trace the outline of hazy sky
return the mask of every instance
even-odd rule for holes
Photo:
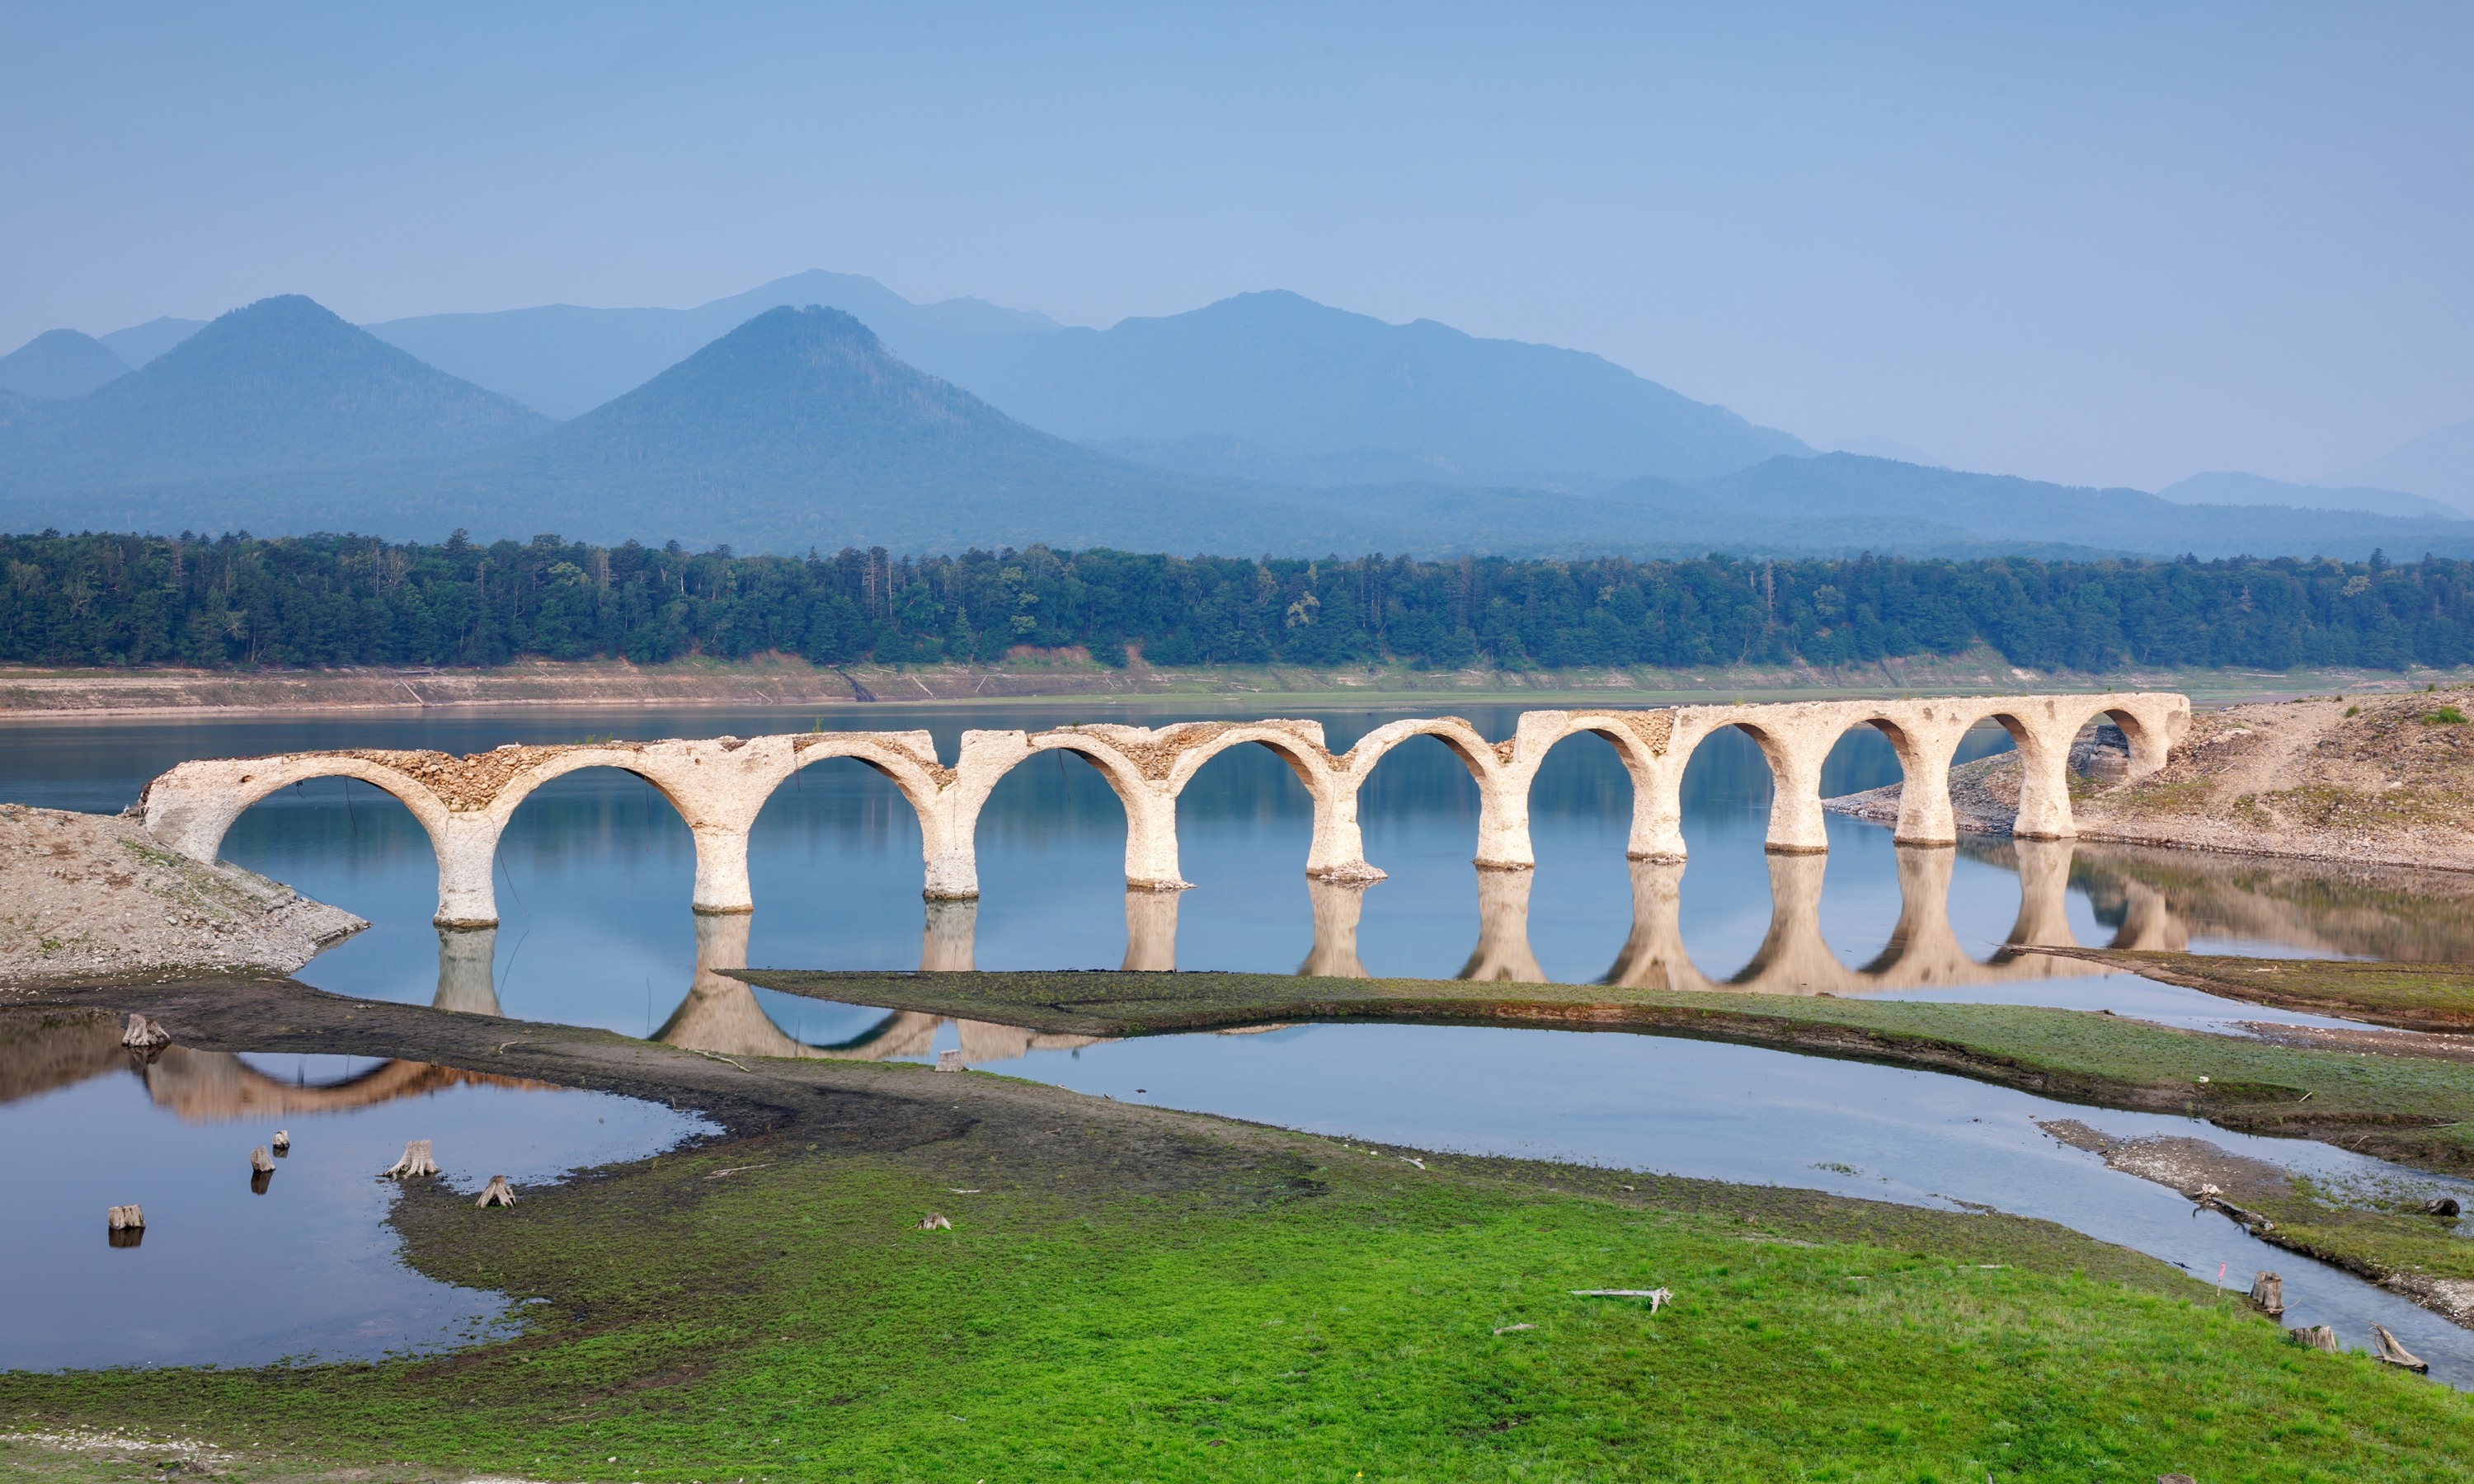
[[[138,6],[0,4],[0,350],[57,324],[102,332],[163,314],[204,318],[269,293],[305,292],[354,320],[540,303],[689,305],[811,266],[873,275],[914,299],[971,294],[1094,325],[1275,286],[1395,321],[1432,317],[1476,333],[1576,346],[1815,442],[1884,435],[1963,467],[2151,487],[2207,467],[2316,476],[2474,411],[2474,5],[2194,5],[1284,7]]]

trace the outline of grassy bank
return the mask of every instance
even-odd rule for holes
[[[1283,1021],[1365,1019],[1528,1025],[1692,1036],[1956,1073],[2071,1102],[2192,1114],[2242,1132],[2329,1139],[2351,1149],[2446,1173],[2474,1173],[2474,1065],[2404,1056],[2376,1058],[2192,1032],[2112,1016],[2033,1007],[1448,981],[1328,979],[1249,973],[1004,972],[956,974],[764,970],[735,971],[748,982],[818,998],[933,1013],[1073,1034],[1122,1036]]]
[[[596,1032],[504,1022],[346,1000],[264,981],[85,991],[76,1001],[156,1014],[183,1044],[425,1057],[707,1107],[732,1130],[721,1141],[526,1191],[511,1211],[415,1188],[394,1217],[422,1271],[531,1299],[522,1338],[432,1359],[254,1372],[193,1370],[0,1376],[0,1425],[27,1431],[127,1425],[211,1440],[246,1476],[441,1477],[480,1470],[544,1479],[1334,1478],[2072,1479],[2187,1472],[2203,1478],[2451,1479],[2474,1466],[2474,1402],[2438,1385],[2290,1345],[2274,1326],[2166,1266],[2040,1222],[1901,1209],[1800,1192],[1374,1149],[908,1065],[720,1063]],[[0,1460],[34,1477],[106,1477],[91,1456],[16,1444]],[[1582,1287],[1670,1288],[1671,1306],[1571,1297]]]
[[[2310,1013],[2344,1017],[2409,1029],[2442,1033],[2474,1030],[2474,969],[2463,964],[2299,959],[2262,959],[2234,955],[2206,955],[2103,949],[2069,949],[2056,952],[2170,983],[2245,1001]]]

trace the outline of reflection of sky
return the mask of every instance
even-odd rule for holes
[[[0,1370],[126,1364],[261,1364],[309,1354],[345,1359],[450,1344],[501,1312],[499,1296],[436,1281],[403,1267],[386,1217],[396,1187],[375,1179],[414,1137],[430,1137],[449,1185],[469,1193],[498,1173],[522,1185],[580,1166],[643,1157],[708,1125],[653,1103],[603,1093],[467,1085],[350,1111],[189,1121],[156,1102],[136,1075],[121,1070],[0,1106],[0,1143],[10,1188],[41,1196],[0,1203]],[[286,1085],[330,1086],[351,1081],[384,1065],[361,1058],[254,1054],[241,1059],[253,1070]],[[249,1155],[281,1127],[294,1138],[264,1195],[251,1190]],[[103,1218],[109,1206],[140,1205],[148,1225],[137,1248],[109,1248]]]

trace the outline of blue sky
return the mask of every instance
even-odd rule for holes
[[[2474,413],[2474,7],[2215,5],[1584,7],[902,7],[62,6],[0,3],[0,347],[59,324],[99,333],[163,314],[205,317],[269,293],[306,292],[354,320],[546,302],[691,304],[811,266],[874,275],[913,299],[970,294],[1094,325],[1276,286],[1395,321],[1432,317],[1477,333],[1573,345],[1812,441],[1888,436],[1963,467],[2152,487],[2207,467],[2309,478]]]

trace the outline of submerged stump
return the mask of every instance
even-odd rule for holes
[[[503,1175],[494,1175],[475,1202],[476,1208],[483,1209],[494,1207],[512,1207],[516,1202],[516,1197],[507,1177]]]
[[[122,1046],[133,1049],[150,1050],[169,1043],[172,1038],[158,1023],[144,1015],[133,1012],[128,1016],[122,1038]]]
[[[278,1158],[287,1157],[291,1142],[288,1132],[279,1130],[272,1137],[271,1148],[274,1155]]]
[[[440,1172],[432,1152],[432,1141],[426,1138],[408,1140],[403,1156],[393,1165],[381,1173],[381,1178],[400,1179],[436,1176]]]
[[[135,1247],[142,1241],[144,1219],[141,1208],[134,1204],[108,1207],[107,1219],[109,1245],[113,1248]]]

